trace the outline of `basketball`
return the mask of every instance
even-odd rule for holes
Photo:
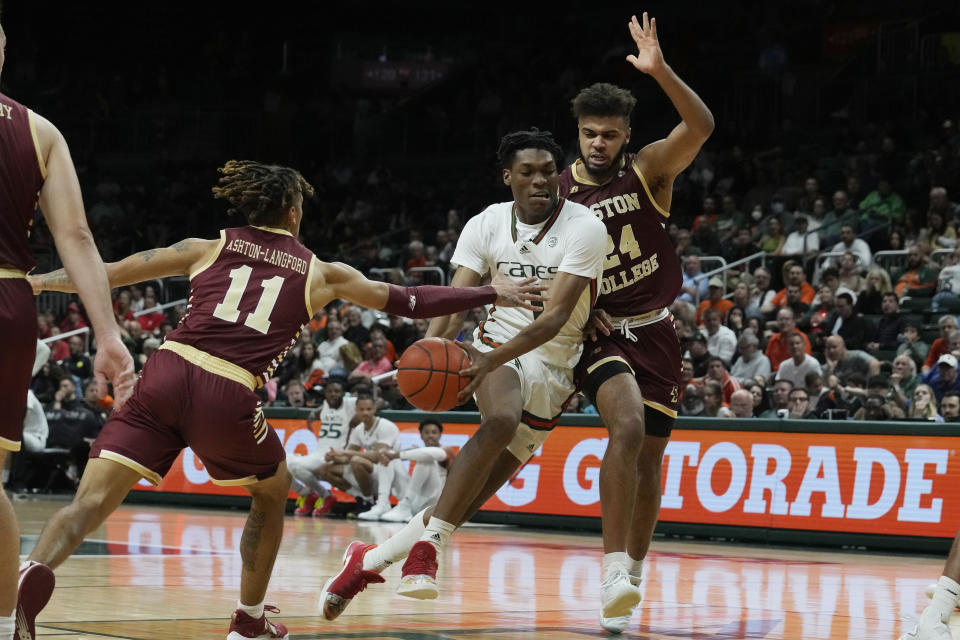
[[[457,394],[470,382],[470,378],[458,376],[458,372],[470,366],[471,362],[466,352],[452,341],[436,337],[432,337],[419,340],[406,349],[398,361],[396,379],[400,391],[413,406],[421,410],[435,412],[450,410],[457,405]]]

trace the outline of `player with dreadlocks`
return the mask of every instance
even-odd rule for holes
[[[263,602],[282,534],[284,509],[291,480],[286,468],[284,446],[265,420],[255,390],[268,380],[315,311],[338,297],[395,315],[427,318],[487,304],[530,306],[541,302],[540,288],[499,275],[489,287],[400,287],[370,280],[344,263],[323,263],[297,240],[306,196],[313,195],[313,188],[293,169],[247,161],[230,161],[220,169],[221,176],[212,193],[229,203],[229,213],[245,216],[248,225],[221,230],[219,240],[186,239],[168,248],[147,250],[105,266],[112,287],[173,275],[189,275],[191,286],[188,314],[147,362],[130,400],[109,419],[91,448],[91,457],[72,503],[56,513],[44,528],[29,560],[54,568],[63,562],[89,533],[98,527],[142,477],[156,486],[185,446],[191,447],[204,464],[214,484],[244,487],[253,500],[240,545],[242,564],[240,601],[231,621],[228,640],[287,638],[285,626],[267,621]],[[74,291],[75,285],[62,270],[30,278],[34,290]]]
[[[513,201],[493,204],[467,222],[451,261],[458,266],[451,284],[465,287],[478,284],[485,275],[502,269],[517,277],[535,275],[548,285],[549,297],[543,308],[535,311],[495,307],[475,331],[473,346],[464,345],[471,355],[472,366],[460,374],[474,376],[459,398],[462,402],[474,393],[481,416],[480,428],[461,450],[434,508],[421,511],[400,531],[378,547],[355,541],[348,547],[341,572],[326,582],[319,604],[326,619],[333,620],[368,583],[382,582],[381,571],[407,555],[398,592],[402,595],[422,599],[437,598],[437,557],[450,535],[513,475],[541,446],[574,392],[573,371],[582,350],[582,336],[596,293],[596,280],[602,271],[606,236],[605,227],[587,208],[558,197],[558,168],[563,154],[549,133],[534,130],[513,132],[503,138],[498,153],[503,182],[512,190]],[[427,335],[452,338],[461,330],[463,315],[454,314],[433,319]]]

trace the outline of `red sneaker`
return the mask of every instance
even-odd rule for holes
[[[419,599],[436,599],[438,595],[438,589],[436,585],[436,574],[438,566],[436,548],[430,543],[426,541],[419,541],[412,547],[402,568],[402,577],[396,593],[404,596]]]
[[[268,605],[264,607],[265,613],[258,619],[253,618],[240,609],[235,610],[231,618],[230,630],[226,640],[263,640],[278,639],[285,640],[289,638],[288,631],[284,625],[271,623],[264,614],[268,611],[275,614],[280,612],[277,607]]]
[[[300,496],[297,500],[297,507],[294,511],[294,516],[309,516],[315,510],[315,505],[319,499],[319,495],[315,493],[311,493],[306,496]]]
[[[30,561],[22,563],[19,573],[15,627],[13,640],[35,640],[37,636],[35,630],[35,620],[37,616],[50,599],[55,585],[55,579],[53,571],[45,565],[37,562]]]
[[[319,607],[325,619],[331,621],[337,618],[345,609],[352,599],[370,583],[382,583],[386,581],[375,571],[363,570],[363,558],[366,552],[376,546],[359,541],[355,541],[349,544],[343,556],[343,567],[339,573],[328,579],[323,588],[319,603]]]
[[[333,507],[338,501],[336,497],[331,493],[322,499],[321,507],[313,509],[312,514],[313,517],[325,517],[331,513]]]

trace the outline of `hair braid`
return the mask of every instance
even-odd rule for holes
[[[214,196],[225,200],[230,204],[228,215],[239,214],[245,216],[249,224],[265,225],[278,223],[286,211],[294,204],[296,195],[301,194],[305,197],[313,196],[314,189],[299,172],[291,168],[275,165],[270,165],[248,160],[231,160],[218,170],[220,177],[217,185],[212,188]]]

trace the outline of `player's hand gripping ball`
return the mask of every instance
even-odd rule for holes
[[[419,340],[406,349],[397,363],[397,384],[401,392],[412,405],[421,410],[435,412],[450,410],[457,405],[457,396],[461,389],[469,384],[471,378],[459,376],[458,372],[470,366],[471,362],[465,350],[456,345],[453,341],[436,337],[432,337]]]

